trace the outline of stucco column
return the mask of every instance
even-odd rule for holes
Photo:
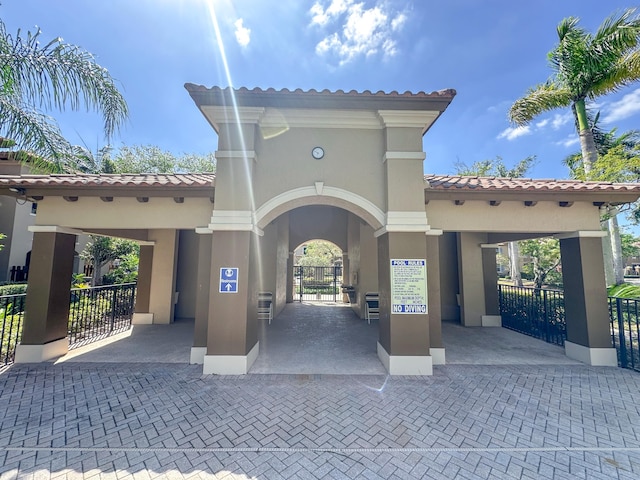
[[[207,229],[195,229],[198,234],[198,257],[195,316],[193,345],[191,349],[190,364],[203,364],[206,353],[209,310],[210,287],[211,281],[211,263],[212,241],[212,232]]]
[[[294,303],[294,252],[289,252],[287,260],[287,275],[286,298],[286,303]]]
[[[430,348],[430,354],[434,365],[439,364],[445,364],[445,350],[442,338],[441,294],[440,279],[440,244],[438,235],[427,235],[426,239],[427,243],[426,257],[427,261],[427,280],[429,328]]]
[[[68,341],[67,337],[69,318],[71,279],[73,268],[74,251],[76,235],[58,232],[58,227],[49,227],[52,231],[34,231],[32,254],[26,301],[22,341],[17,347],[15,359],[15,363],[25,363],[40,362],[62,356],[68,352]]]
[[[259,351],[257,332],[257,257],[255,253],[258,249],[254,233],[249,231],[214,231],[212,237],[211,272],[209,318],[207,337],[207,351],[204,359],[203,374],[246,374],[258,355]],[[221,271],[225,273],[227,269],[237,269],[237,276],[234,270],[233,276],[237,278],[237,283],[230,288],[226,289],[226,283],[221,282]]]
[[[615,348],[612,348],[607,299],[607,293],[605,287],[601,232],[578,232],[577,236],[570,238],[561,238],[560,242],[563,276],[567,340],[565,342],[565,351],[567,356],[591,365],[610,366],[617,366],[617,354]]]
[[[502,327],[502,322],[500,314],[498,288],[497,257],[496,259],[498,244],[481,244],[482,254],[483,280],[485,300],[485,313],[482,317],[482,326],[493,326]]]
[[[153,245],[140,245],[140,251],[138,269],[137,289],[136,294],[134,314],[132,318],[132,324],[149,324],[153,323],[153,313],[150,313],[149,306],[149,299],[151,290],[153,251]]]
[[[417,233],[394,232],[384,234],[378,237],[378,277],[380,301],[380,310],[378,356],[391,375],[432,375],[432,358],[430,354],[430,326],[428,313],[393,313],[391,307],[392,302],[391,281],[392,271],[390,261],[396,259],[426,260],[427,248],[425,232]],[[426,276],[423,280],[425,285],[427,281]]]
[[[149,240],[154,242],[152,265],[152,273],[149,300],[149,310],[153,315],[153,324],[169,324],[174,320],[175,297],[178,232],[174,229],[155,229],[149,231]]]

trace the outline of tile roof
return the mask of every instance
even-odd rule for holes
[[[0,175],[0,187],[123,187],[149,188],[170,187],[214,187],[215,173],[203,173],[201,174],[63,174],[41,175],[34,174],[18,175]]]
[[[555,193],[570,192],[583,193],[596,192],[626,192],[640,194],[640,183],[621,183],[569,180],[543,179],[494,177],[462,176],[436,175],[425,175],[426,190],[470,192],[551,192]]]

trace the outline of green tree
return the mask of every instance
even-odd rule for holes
[[[536,86],[529,90],[526,95],[514,103],[509,112],[509,120],[520,126],[526,125],[541,113],[559,108],[571,107],[575,118],[580,140],[585,175],[589,180],[592,167],[597,161],[597,153],[591,124],[587,112],[587,102],[599,97],[613,92],[640,79],[640,20],[635,9],[628,9],[619,14],[608,17],[593,35],[578,26],[579,19],[572,16],[561,21],[557,28],[559,43],[548,55],[553,74],[547,82]]]
[[[532,279],[536,288],[541,288],[546,283],[561,284],[561,276],[558,270],[561,261],[559,241],[553,238],[538,239],[526,240],[520,242],[520,251],[528,260],[523,267],[523,271],[528,277]]]
[[[342,259],[342,251],[332,243],[324,240],[314,240],[306,243],[305,252],[297,264],[304,266],[333,266],[337,261]]]
[[[628,233],[621,233],[620,236],[621,238],[622,254],[624,258],[636,257],[640,256],[640,239],[632,234]]]
[[[15,142],[17,148],[24,153],[23,160],[29,160],[35,168],[57,171],[65,171],[64,161],[74,155],[71,146],[61,133],[56,123],[41,110],[64,110],[68,108],[75,111],[84,108],[101,113],[104,121],[104,133],[108,138],[125,122],[129,109],[108,71],[97,63],[92,55],[79,47],[65,43],[59,37],[41,45],[39,31],[22,36],[20,29],[15,36],[9,34],[0,18],[0,136]]]
[[[109,151],[107,156],[103,163],[113,173],[215,173],[216,165],[215,157],[213,153],[202,155],[185,153],[180,155],[175,155],[156,146],[148,145],[140,145],[128,146],[124,145],[114,152]]]
[[[497,156],[495,160],[487,160],[477,161],[469,166],[461,162],[456,162],[454,165],[459,175],[485,176],[494,176],[512,178],[522,178],[532,168],[536,161],[536,156],[530,156],[520,161],[511,168],[507,167],[501,157]],[[522,280],[520,270],[520,254],[519,245],[517,241],[508,242],[508,253],[510,277],[514,285],[518,286],[522,286]]]
[[[133,241],[123,239],[94,235],[90,235],[90,239],[79,256],[86,262],[88,262],[93,266],[92,285],[96,286],[102,283],[102,279],[100,275],[102,268],[109,263],[118,259],[121,261],[128,256],[133,254],[137,257],[139,254],[139,245]]]

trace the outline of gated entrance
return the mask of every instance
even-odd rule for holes
[[[337,265],[335,266],[294,266],[294,296],[298,301],[335,302],[341,300],[342,266]]]

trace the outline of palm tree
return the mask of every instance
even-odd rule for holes
[[[15,37],[7,33],[5,25],[0,18],[0,136],[14,141],[19,151],[37,155],[41,161],[40,167],[62,170],[65,160],[73,156],[71,145],[62,135],[55,121],[40,110],[61,110],[70,109],[76,111],[83,107],[101,113],[104,121],[104,133],[108,138],[123,124],[128,114],[127,104],[117,88],[115,82],[106,69],[97,64],[93,56],[79,47],[64,43],[59,37],[41,46],[39,29],[34,35],[30,32],[23,38],[19,29]]]
[[[636,9],[628,9],[619,14],[607,18],[593,36],[578,25],[579,19],[572,16],[561,21],[557,28],[559,43],[549,54],[553,75],[547,82],[530,89],[525,96],[515,102],[509,112],[509,120],[520,126],[524,126],[541,113],[559,108],[571,107],[575,117],[581,145],[585,175],[589,178],[592,167],[597,160],[597,152],[591,127],[587,113],[587,102],[599,97],[613,92],[640,79],[640,17],[635,14]]]

